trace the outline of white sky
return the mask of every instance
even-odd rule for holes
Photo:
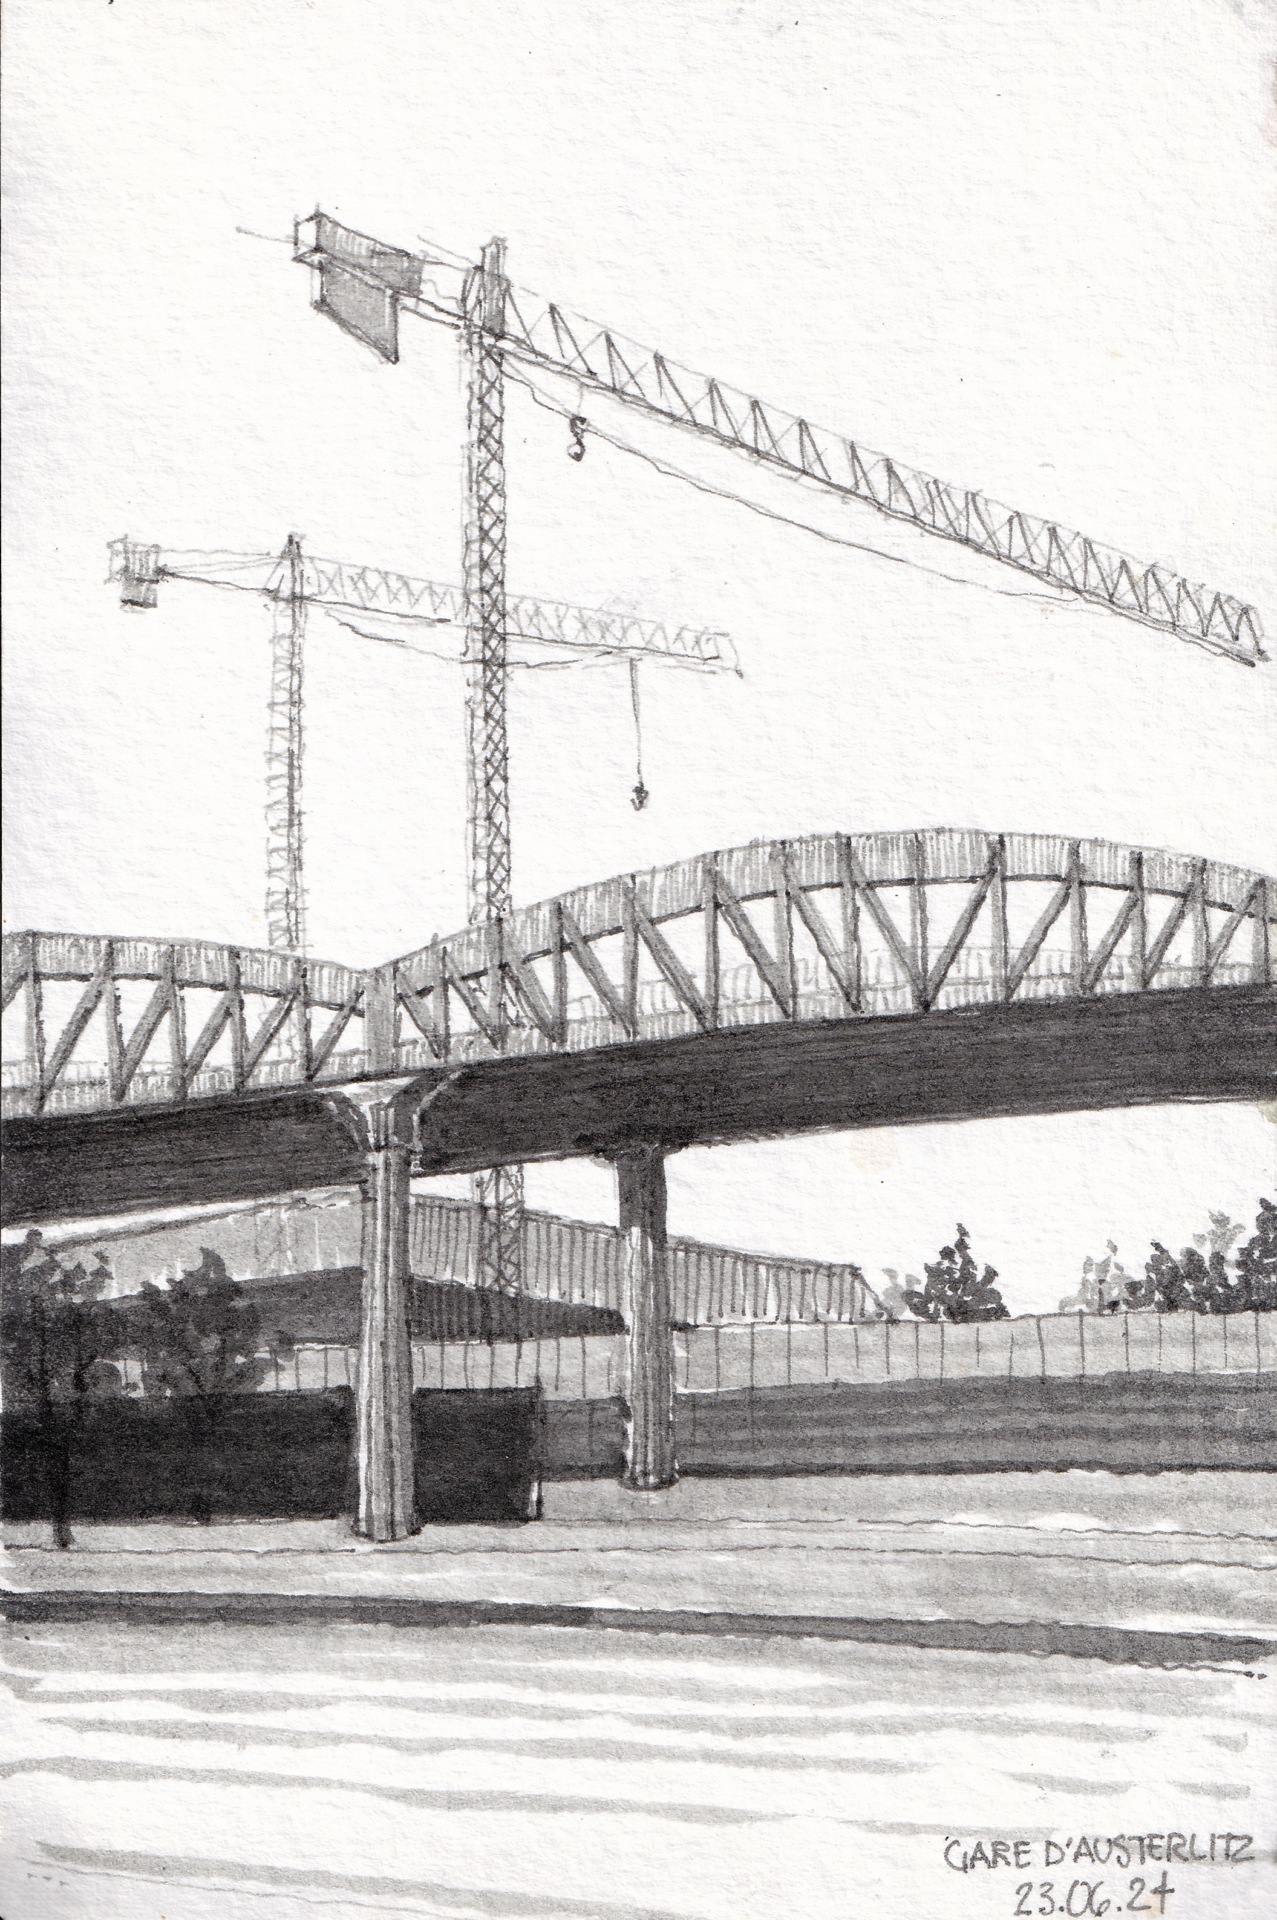
[[[117,0],[113,6],[8,0],[8,926],[264,942],[262,809],[269,618],[251,599],[173,587],[153,615],[124,615],[104,582],[107,538],[126,531],[172,548],[276,549],[296,529],[312,551],[458,579],[461,411],[457,350],[445,331],[405,320],[401,366],[384,367],[307,309],[307,278],[271,240],[316,205],[393,244],[433,237],[467,255],[502,233],[513,279],[877,449],[1258,603],[1277,647],[1277,248],[1277,14],[1267,0],[1074,0],[1042,10],[1007,0],[862,0],[784,15],[777,5],[487,0],[466,7],[345,0]],[[644,671],[646,812],[632,811],[633,745],[621,670],[517,676],[510,707],[518,900],[755,837],[940,824],[1102,836],[1277,870],[1277,664],[1252,672],[1102,612],[1007,597],[851,552],[697,492],[598,442],[574,466],[561,422],[513,391],[509,417],[510,589],[730,630],[747,672],[743,681]],[[1111,1234],[1136,1265],[1151,1234],[1179,1245],[1216,1205],[1247,1217],[1272,1178],[1277,1131],[1253,1108],[1208,1108],[924,1129],[686,1154],[671,1164],[671,1229],[764,1248],[918,1268],[962,1218],[1018,1308],[1053,1306]],[[308,642],[307,872],[312,948],[358,965],[379,961],[464,921],[462,684],[457,669],[377,648],[313,617]],[[609,1218],[610,1176],[590,1166],[531,1173],[532,1202]],[[953,550],[935,541],[917,556],[953,571]]]

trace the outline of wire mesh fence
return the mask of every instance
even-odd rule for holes
[[[1277,1374],[1277,1315],[1250,1312],[1220,1315],[1139,1313],[1107,1315],[1056,1314],[968,1324],[879,1321],[875,1323],[751,1322],[677,1330],[674,1336],[676,1391],[697,1395],[824,1385],[884,1385],[892,1382],[1057,1379],[1083,1380],[1133,1374],[1266,1376]],[[453,1391],[526,1387],[538,1381],[549,1400],[612,1399],[623,1392],[624,1334],[584,1334],[517,1341],[443,1338],[412,1341],[414,1386]],[[304,1343],[269,1361],[257,1391],[317,1391],[357,1385],[357,1348],[340,1343]],[[119,1362],[127,1389],[137,1393],[145,1384],[136,1358]]]
[[[884,1384],[892,1381],[1050,1378],[1085,1379],[1117,1374],[1277,1373],[1277,1315],[1250,1312],[1218,1315],[1141,1312],[1106,1315],[1056,1314],[965,1324],[883,1321],[845,1326],[833,1323],[699,1327],[679,1337],[678,1387],[687,1392],[708,1392],[818,1384]]]

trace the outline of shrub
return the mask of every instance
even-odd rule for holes
[[[228,1274],[221,1255],[202,1247],[199,1265],[163,1287],[144,1285],[133,1321],[133,1340],[142,1355],[144,1392],[185,1399],[191,1402],[191,1443],[197,1462],[203,1462],[192,1501],[192,1516],[205,1523],[212,1517],[207,1489],[226,1395],[255,1389],[263,1381],[275,1357],[293,1349],[285,1334],[263,1340],[258,1307]]]
[[[1195,1237],[1197,1244],[1183,1249],[1177,1259],[1163,1244],[1154,1240],[1143,1280],[1128,1283],[1126,1304],[1134,1308],[1219,1314],[1243,1311],[1271,1311],[1277,1308],[1277,1206],[1262,1198],[1254,1235],[1231,1261],[1228,1251],[1244,1230],[1224,1213],[1210,1213],[1211,1231]]]
[[[1245,1307],[1258,1311],[1277,1311],[1277,1205],[1265,1198],[1260,1198],[1255,1235],[1238,1251],[1237,1262],[1239,1280],[1246,1294]]]
[[[910,1289],[904,1294],[910,1310],[918,1317],[930,1321],[973,1322],[1009,1318],[1009,1312],[996,1286],[997,1271],[986,1264],[982,1275],[978,1275],[976,1263],[971,1254],[967,1230],[959,1223],[955,1244],[942,1248],[938,1262],[925,1265],[926,1285],[922,1290]]]
[[[1126,1303],[1126,1293],[1133,1280],[1118,1259],[1116,1243],[1108,1241],[1108,1254],[1098,1261],[1088,1255],[1084,1261],[1082,1277],[1076,1294],[1061,1300],[1058,1311],[1062,1313],[1077,1312],[1099,1313],[1119,1311]]]

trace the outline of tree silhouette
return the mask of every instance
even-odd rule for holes
[[[1243,1224],[1235,1221],[1225,1212],[1212,1210],[1208,1214],[1210,1225],[1206,1232],[1192,1235],[1196,1247],[1209,1253],[1218,1252],[1228,1258],[1235,1243],[1245,1231]]]
[[[202,1397],[255,1388],[265,1377],[269,1362],[258,1353],[262,1329],[258,1308],[228,1274],[222,1257],[212,1249],[202,1247],[199,1265],[162,1287],[144,1283],[133,1319],[134,1338],[142,1356],[144,1388],[147,1393]]]
[[[64,1549],[72,1543],[70,1524],[73,1448],[86,1402],[123,1393],[122,1375],[111,1359],[128,1344],[128,1327],[120,1311],[100,1297],[112,1278],[106,1255],[97,1251],[89,1268],[81,1260],[70,1266],[33,1230],[22,1245],[3,1249],[4,1294],[2,1319],[4,1392],[8,1407],[32,1419],[41,1453],[47,1504],[57,1546]]]
[[[959,1223],[955,1244],[942,1248],[937,1262],[925,1265],[926,1283],[922,1290],[910,1289],[904,1294],[909,1308],[918,1318],[934,1322],[943,1320],[965,1323],[1009,1318],[1009,1312],[996,1286],[997,1272],[987,1263],[981,1276],[971,1254],[967,1229]]]
[[[1197,1247],[1185,1247],[1177,1260],[1161,1243],[1154,1241],[1152,1254],[1146,1264],[1146,1276],[1153,1295],[1152,1303],[1156,1310],[1166,1312],[1179,1310],[1202,1313],[1231,1312],[1235,1294],[1225,1255],[1216,1249],[1206,1258]]]
[[[922,1283],[916,1275],[906,1274],[902,1285],[898,1270],[883,1268],[889,1284],[879,1292],[874,1292],[866,1283],[866,1288],[878,1309],[877,1317],[897,1322],[903,1318],[908,1307],[907,1286],[921,1287]]]
[[[148,1395],[184,1399],[190,1403],[192,1448],[195,1454],[197,1483],[192,1503],[193,1516],[206,1524],[211,1517],[210,1483],[227,1395],[252,1390],[262,1383],[274,1359],[293,1349],[285,1334],[263,1338],[258,1307],[227,1272],[223,1258],[212,1249],[202,1247],[199,1265],[161,1288],[149,1282],[143,1287],[132,1319],[133,1339],[142,1356],[143,1388]]]
[[[1099,1261],[1088,1255],[1084,1260],[1082,1278],[1076,1293],[1060,1301],[1058,1312],[1116,1313],[1127,1304],[1126,1294],[1133,1280],[1117,1257],[1117,1244],[1109,1240],[1107,1254]]]

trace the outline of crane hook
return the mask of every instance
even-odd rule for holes
[[[586,416],[572,415],[569,419],[569,428],[572,435],[572,444],[567,450],[569,458],[578,463],[585,458],[584,434],[587,426]]]

